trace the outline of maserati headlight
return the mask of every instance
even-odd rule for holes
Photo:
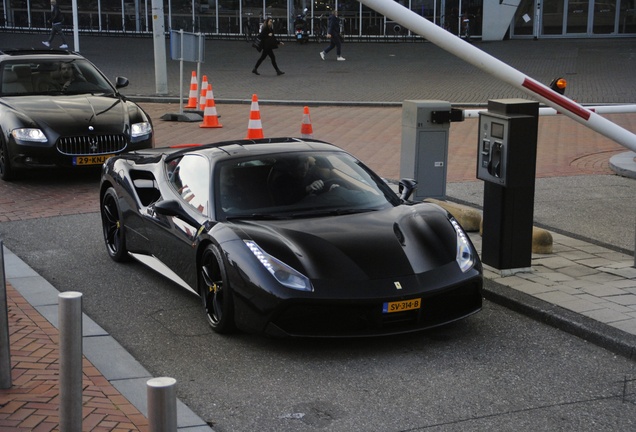
[[[37,128],[22,128],[18,129],[15,129],[11,132],[14,139],[21,141],[43,142],[47,142],[47,138],[41,130]]]
[[[248,240],[244,240],[245,243],[250,250],[257,258],[260,262],[280,283],[289,288],[304,291],[313,291],[313,286],[308,278],[294,269],[268,254],[259,247],[254,241]]]
[[[451,217],[450,221],[456,233],[456,241],[457,247],[456,260],[462,272],[465,272],[469,270],[474,266],[475,262],[471,246],[466,234],[457,221]]]
[[[131,125],[131,140],[134,141],[139,138],[144,137],[148,135],[152,132],[152,125],[148,122],[141,122],[139,123],[135,123]]]

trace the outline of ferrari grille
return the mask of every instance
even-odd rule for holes
[[[91,135],[89,136],[61,137],[57,143],[57,148],[60,153],[67,155],[94,155],[118,153],[124,150],[127,144],[124,135]]]

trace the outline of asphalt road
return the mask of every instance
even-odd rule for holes
[[[245,334],[221,336],[209,331],[196,297],[139,264],[116,264],[109,259],[102,242],[99,213],[91,213],[0,223],[0,236],[8,247],[61,291],[82,291],[84,311],[119,342],[154,375],[176,377],[178,397],[217,431],[406,431],[529,430],[625,431],[636,427],[636,371],[632,361],[487,301],[482,312],[456,324],[427,332],[397,337],[350,340],[276,340]]]
[[[634,362],[486,301],[484,311],[455,325],[414,335],[356,340],[282,341],[242,334],[224,338],[208,330],[197,298],[139,264],[120,265],[110,261],[103,246],[98,212],[0,223],[0,236],[8,247],[61,291],[81,290],[85,312],[117,340],[155,376],[176,377],[178,397],[218,431],[438,431],[529,430],[623,431],[636,429],[636,374]],[[213,77],[217,99],[249,98],[253,92],[266,99],[369,101],[438,98],[455,102],[483,102],[488,98],[516,96],[514,92],[427,44],[347,45],[347,62],[320,62],[314,43],[306,47],[286,46],[279,56],[286,80],[266,75],[256,78],[249,73],[256,55],[243,43],[210,43],[206,70]],[[571,94],[582,102],[633,102],[633,92],[622,84],[631,73],[633,41],[609,40],[603,41],[539,41],[535,44],[521,43],[483,44],[501,59],[510,54],[520,61],[514,65],[544,81],[563,69],[576,79]],[[598,225],[608,225],[610,220],[633,227],[633,181],[607,176],[538,179],[535,212],[539,222],[633,251],[633,235],[624,236],[625,246],[603,234]],[[103,38],[95,38],[82,50],[111,76],[121,70],[140,86],[130,87],[131,94],[147,95],[154,77],[141,64],[151,64],[149,39],[109,39],[106,50]],[[449,197],[480,204],[481,182],[449,184]],[[588,67],[588,59],[598,59],[614,75],[599,87],[597,67]],[[609,212],[610,189],[623,210]],[[610,45],[619,47],[622,56],[603,57]],[[139,55],[135,62],[119,54],[124,47]],[[565,56],[561,50],[546,52],[554,45],[575,47]],[[371,75],[398,76],[400,80],[372,81]],[[9,37],[29,39],[38,46],[40,35],[15,35]],[[222,121],[229,123],[232,115],[224,110]],[[240,127],[243,134],[246,117],[240,117]],[[175,63],[170,64],[170,75],[175,77]],[[433,64],[444,64],[444,69],[433,70]],[[78,183],[97,181],[79,177]],[[447,78],[454,73],[462,83]]]

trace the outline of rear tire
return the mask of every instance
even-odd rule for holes
[[[207,320],[209,324],[216,333],[225,334],[231,333],[236,330],[234,318],[234,308],[231,290],[227,276],[220,249],[214,245],[208,245],[202,254],[199,266],[199,292],[201,296],[204,310]]]
[[[14,169],[11,167],[10,157],[7,145],[1,137],[0,139],[0,178],[5,181],[10,181],[16,178]]]
[[[117,195],[112,187],[106,190],[102,199],[100,209],[102,221],[103,233],[105,244],[109,255],[115,262],[125,262],[131,260],[126,247],[125,232],[121,212],[118,204]]]

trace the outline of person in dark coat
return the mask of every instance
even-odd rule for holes
[[[320,52],[320,55],[323,61],[327,53],[331,51],[334,47],[336,48],[337,58],[338,61],[343,61],[347,60],[341,55],[341,46],[342,42],[340,30],[340,20],[338,16],[338,11],[334,9],[333,14],[329,16],[328,23],[327,36],[330,40],[330,44],[327,48]]]
[[[60,49],[67,49],[68,47],[65,37],[62,31],[62,28],[64,20],[64,16],[61,11],[57,4],[56,0],[50,0],[51,8],[51,16],[49,20],[51,24],[51,31],[50,36],[47,41],[41,41],[45,46],[49,47],[54,38],[56,34],[59,34],[62,40],[62,45],[60,45]]]
[[[253,74],[259,75],[258,68],[268,55],[270,57],[272,65],[276,71],[277,75],[282,75],[285,73],[279,69],[276,62],[276,58],[274,53],[274,49],[278,48],[278,45],[284,45],[284,43],[278,41],[274,35],[273,30],[273,22],[272,18],[267,18],[263,25],[259,36],[262,42],[262,51],[261,55],[252,71]]]

